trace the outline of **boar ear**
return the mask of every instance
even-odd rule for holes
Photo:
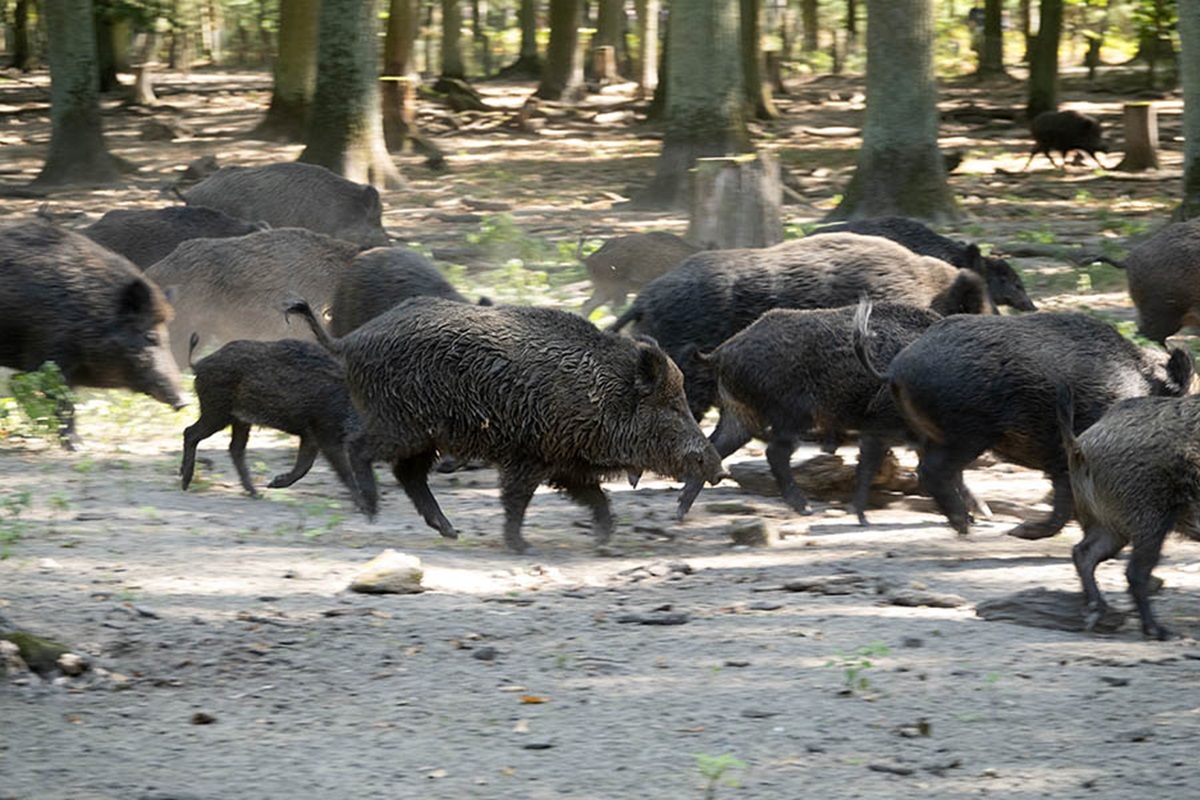
[[[1167,372],[1173,388],[1177,387],[1179,395],[1184,395],[1190,392],[1194,368],[1194,361],[1189,351],[1181,348],[1175,348],[1171,350],[1167,366]]]
[[[965,260],[964,267],[982,275],[986,274],[986,271],[983,257],[977,245],[973,243],[968,245],[965,251]]]
[[[150,288],[145,281],[136,279],[128,282],[121,290],[119,300],[119,312],[122,316],[133,317],[141,316],[150,314],[154,305],[153,298]]]
[[[639,392],[643,397],[653,394],[659,390],[669,372],[670,362],[664,351],[652,340],[647,337],[641,337],[638,342],[639,360],[636,384]]]
[[[382,210],[381,200],[378,192],[374,186],[368,185],[363,188],[363,199],[364,205],[367,209],[372,211],[376,209]]]

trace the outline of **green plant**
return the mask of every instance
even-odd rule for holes
[[[6,559],[10,554],[10,546],[21,538],[28,524],[20,518],[23,513],[30,508],[32,501],[32,492],[28,490],[22,490],[8,495],[0,501],[4,514],[0,519],[0,560]]]
[[[747,765],[741,760],[730,754],[713,755],[704,753],[696,753],[691,755],[695,760],[697,769],[706,780],[705,793],[706,800],[713,800],[716,796],[717,787],[721,784],[734,787],[739,786],[735,779],[724,777],[730,769],[744,769]]]
[[[77,397],[67,384],[64,375],[56,363],[47,361],[36,370],[12,375],[9,380],[9,388],[15,404],[25,419],[32,435],[43,436],[57,436],[60,425],[60,416],[73,407]]]
[[[825,664],[826,668],[836,668],[842,671],[845,686],[844,692],[848,694],[865,691],[870,688],[870,681],[865,673],[873,666],[872,658],[884,656],[890,653],[890,648],[882,642],[874,642],[858,648],[852,652],[848,652],[838,649],[834,650],[834,657]]]

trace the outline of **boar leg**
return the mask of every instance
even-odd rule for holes
[[[596,547],[602,547],[610,541],[614,528],[614,524],[608,498],[598,483],[592,484],[565,483],[560,484],[573,501],[591,510],[593,519],[593,531]]]
[[[528,544],[520,534],[527,507],[541,480],[539,475],[527,469],[509,467],[501,469],[501,499],[505,514],[504,531],[504,540],[507,548],[514,553],[522,554],[530,551]]]
[[[1052,513],[1047,519],[1037,522],[1024,522],[1008,532],[1008,535],[1023,539],[1032,540],[1047,538],[1058,533],[1071,517],[1073,510],[1073,497],[1068,471],[1050,475],[1053,486]]]
[[[1083,588],[1085,604],[1084,625],[1085,629],[1090,631],[1104,618],[1108,607],[1095,578],[1095,570],[1099,564],[1116,556],[1127,542],[1126,538],[1112,532],[1108,527],[1090,519],[1080,519],[1084,530],[1084,537],[1072,548],[1072,559]]]
[[[245,461],[245,453],[251,428],[249,424],[235,419],[231,424],[232,434],[229,448],[230,454],[241,482],[246,491],[253,497],[258,496]]]
[[[736,414],[728,410],[723,410],[710,439],[719,456],[723,459],[735,452],[748,442],[752,437],[742,419]],[[692,478],[686,481],[679,498],[676,513],[676,519],[682,521],[695,501],[703,486],[703,479]]]
[[[295,463],[291,471],[277,475],[268,484],[268,488],[285,488],[290,486],[308,473],[312,466],[319,449],[314,437],[301,435]]]
[[[1173,638],[1173,632],[1159,625],[1153,614],[1149,598],[1151,573],[1159,560],[1163,541],[1172,528],[1174,520],[1172,515],[1167,514],[1152,528],[1134,531],[1132,552],[1126,570],[1129,591],[1133,598],[1141,620],[1144,636],[1162,641]]]
[[[801,489],[796,485],[791,470],[791,456],[795,449],[795,440],[790,438],[772,438],[766,449],[766,455],[771,472],[779,488],[781,495],[791,508],[801,514],[807,515],[812,513],[806,497]]]
[[[968,516],[963,493],[962,470],[983,451],[972,449],[950,449],[942,445],[927,443],[922,451],[918,468],[918,476],[921,487],[932,496],[956,532],[961,536],[967,535],[969,528]]]
[[[365,464],[352,462],[349,447],[341,443],[335,435],[320,442],[321,451],[341,481],[350,492],[355,506],[369,517],[373,517],[376,509],[377,501],[377,493],[373,499],[368,497],[368,492],[375,493],[374,477],[368,460]]]
[[[182,490],[186,490],[193,478],[198,443],[220,431],[232,422],[230,416],[207,413],[202,410],[201,417],[184,431],[183,456],[180,469]]]
[[[859,454],[851,505],[858,519],[860,525],[865,526],[869,524],[865,516],[865,511],[872,482],[878,473],[888,451],[887,444],[880,436],[863,433],[860,438]]]
[[[406,458],[397,458],[393,464],[393,474],[428,526],[438,530],[443,538],[457,539],[458,535],[453,526],[441,510],[428,485],[427,476],[435,459],[435,453],[430,451]]]

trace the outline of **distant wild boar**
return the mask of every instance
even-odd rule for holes
[[[96,222],[79,232],[113,251],[125,256],[144,270],[165,257],[183,241],[199,238],[226,238],[242,236],[266,229],[266,224],[248,222],[212,209],[196,206],[173,206],[154,210],[122,209],[107,212]]]
[[[301,227],[367,247],[386,246],[391,242],[382,225],[382,202],[375,187],[347,180],[320,166],[296,162],[285,162],[256,167],[226,166],[181,194],[187,204],[216,209],[234,217],[253,222],[263,221],[275,228]]]
[[[285,339],[271,342],[240,340],[230,342],[193,365],[195,391],[200,407],[200,418],[185,430],[181,468],[182,488],[186,491],[193,477],[198,443],[229,426],[233,426],[229,451],[242,485],[251,496],[258,496],[245,461],[245,452],[252,425],[279,430],[301,437],[294,469],[272,479],[268,488],[287,488],[308,473],[318,452],[325,456],[361,511],[371,517],[376,514],[378,495],[370,460],[356,440],[361,431],[361,421],[350,400],[343,366],[323,347],[313,342]],[[199,337],[192,337],[191,348],[195,348]]]
[[[836,233],[785,242],[770,248],[708,251],[691,256],[683,264],[647,285],[627,311],[608,329],[618,331],[630,324],[636,333],[653,337],[682,369],[690,409],[698,420],[717,399],[716,382],[711,369],[695,357],[697,352],[708,352],[773,308],[829,308],[855,304],[864,296],[871,300],[898,302],[930,308],[941,314],[984,313],[992,307],[983,278],[969,270],[959,270],[940,260],[917,255],[900,245],[882,238],[845,233]]]
[[[1130,295],[1137,309],[1139,333],[1160,344],[1183,328],[1200,326],[1200,219],[1168,225],[1151,238],[1133,248],[1123,263],[1101,258],[1126,270]]]
[[[1076,513],[1085,535],[1073,548],[1073,560],[1083,586],[1086,604],[1085,623],[1089,630],[1102,619],[1107,607],[1094,577],[1097,564],[1114,557],[1132,541],[1132,552],[1125,574],[1146,636],[1164,641],[1173,634],[1155,620],[1149,600],[1151,572],[1158,562],[1166,534],[1173,530],[1200,540],[1200,449],[1197,438],[1200,427],[1200,397],[1130,399],[1117,404],[1076,438],[1073,394],[1064,386],[1058,391],[1058,418],[1070,471]]]
[[[316,336],[345,361],[352,400],[362,412],[366,438],[378,459],[389,461],[396,477],[428,525],[450,539],[458,535],[429,490],[426,475],[441,454],[496,463],[500,473],[505,545],[516,553],[529,548],[521,533],[525,510],[537,487],[546,481],[591,510],[596,546],[608,544],[615,524],[600,480],[646,469],[683,478],[721,479],[720,459],[687,411],[679,370],[655,344],[602,333],[580,316],[548,308],[468,305],[437,298],[420,297],[406,301],[339,340],[330,340],[305,302],[290,309],[305,316]]]
[[[168,326],[172,311],[161,291],[129,261],[83,236],[40,220],[0,227],[0,365],[25,372],[35,370],[48,360],[58,364],[68,385],[131,389],[177,408],[182,407],[179,372],[171,356]],[[60,408],[64,441],[74,439],[74,409]]]
[[[593,285],[593,294],[583,305],[582,312],[585,317],[606,303],[615,313],[624,306],[629,292],[639,290],[652,280],[664,274],[701,249],[670,233],[664,232],[645,232],[611,238],[583,261]]]
[[[1008,533],[1019,538],[1038,539],[1057,534],[1073,513],[1067,459],[1062,446],[1054,404],[1057,384],[1065,385],[1073,394],[1078,425],[1091,425],[1118,400],[1141,396],[1180,396],[1190,388],[1193,362],[1185,350],[1167,352],[1139,346],[1121,336],[1112,326],[1082,313],[1041,313],[1015,317],[952,317],[936,323],[894,358],[886,373],[896,405],[920,438],[921,454],[918,477],[960,535],[968,533],[968,519],[961,488],[962,470],[986,450],[1019,465],[1044,471],[1053,484],[1053,509],[1048,520],[1024,522]]]
[[[1031,127],[1034,143],[1024,169],[1028,169],[1034,157],[1039,153],[1043,154],[1057,167],[1051,154],[1056,150],[1062,154],[1064,168],[1068,152],[1075,151],[1089,154],[1102,170],[1104,166],[1097,157],[1096,152],[1109,152],[1109,144],[1102,138],[1100,122],[1094,117],[1071,110],[1051,111],[1039,113],[1032,122]]]

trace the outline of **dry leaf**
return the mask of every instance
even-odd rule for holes
[[[525,704],[539,704],[551,702],[550,698],[532,695],[523,695],[520,699],[521,702]]]

